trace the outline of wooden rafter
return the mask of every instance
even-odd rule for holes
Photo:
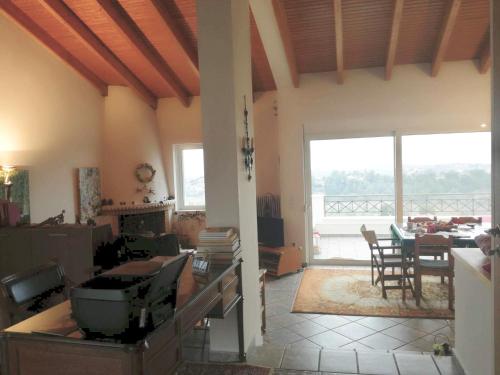
[[[199,70],[198,53],[196,48],[192,46],[189,40],[179,26],[177,21],[170,13],[165,4],[165,0],[152,0],[153,5],[159,15],[163,20],[165,24],[172,34],[181,48],[187,56],[190,62],[192,68],[195,74],[199,76]]]
[[[337,82],[339,84],[344,84],[344,77],[345,73],[344,69],[343,48],[343,36],[342,13],[342,7],[341,0],[333,0],[334,13],[335,33],[336,55],[337,72],[336,70]]]
[[[42,3],[48,11],[62,23],[68,27],[83,43],[93,50],[99,55],[123,77],[132,88],[136,90],[141,97],[153,108],[157,108],[157,98],[143,82],[138,78],[133,73],[89,28],[62,0],[43,0]]]
[[[448,9],[445,15],[444,21],[438,41],[433,59],[432,66],[431,74],[433,77],[437,76],[441,66],[446,54],[450,39],[459,11],[461,3],[461,0],[450,0]]]
[[[74,69],[82,76],[93,84],[103,96],[107,96],[108,93],[107,84],[103,81],[84,65],[74,56],[53,38],[12,2],[9,0],[0,0],[0,8],[13,19],[23,27],[57,55]]]
[[[281,37],[284,47],[292,82],[294,87],[299,87],[299,77],[297,65],[290,32],[287,21],[286,12],[280,0],[272,0],[272,4],[275,16],[277,22]]]
[[[479,62],[479,71],[481,74],[485,74],[489,69],[491,66],[492,61],[491,54],[491,44],[489,34],[489,27],[488,29],[488,34],[481,52]]]
[[[143,55],[161,76],[184,106],[188,107],[190,102],[189,94],[175,73],[165,61],[160,54],[149,41],[139,28],[116,0],[98,0],[98,2],[114,23],[120,28],[129,40]]]
[[[403,11],[404,0],[394,0],[394,6],[392,22],[391,31],[388,50],[385,71],[385,76],[386,80],[390,80],[392,76],[392,72],[395,60],[396,53],[399,36],[400,27]]]

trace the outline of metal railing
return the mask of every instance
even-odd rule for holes
[[[438,215],[447,216],[466,216],[491,215],[491,194],[415,194],[413,195],[403,196],[403,212],[404,216]],[[324,195],[324,216],[391,216],[395,215],[395,200],[393,195],[334,196]]]

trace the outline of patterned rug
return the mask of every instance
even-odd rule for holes
[[[206,363],[195,363],[185,362],[177,370],[177,375],[268,375],[272,374],[272,369],[261,367],[242,364],[228,364]]]
[[[454,319],[454,312],[448,309],[448,297],[447,284],[441,285],[439,277],[424,277],[422,282],[423,296],[420,307],[416,306],[414,298],[408,289],[406,302],[403,303],[401,290],[387,290],[388,296],[387,300],[383,298],[380,283],[376,286],[371,286],[371,272],[367,270],[337,269],[325,269],[307,268],[304,272],[294,303],[292,311],[298,313],[318,313],[342,315],[378,316],[391,317],[434,318]]]

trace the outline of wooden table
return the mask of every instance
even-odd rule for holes
[[[151,332],[143,339],[133,344],[125,344],[120,342],[88,340],[82,335],[71,316],[71,303],[67,301],[31,318],[0,332],[0,340],[2,357],[1,364],[2,374],[45,375],[81,375],[85,374],[100,375],[160,375],[172,374],[182,359],[182,338],[191,331],[198,321],[208,315],[214,318],[224,318],[233,308],[237,308],[239,347],[240,359],[245,359],[243,335],[243,301],[241,291],[241,263],[229,265],[211,268],[206,281],[196,283],[191,276],[192,283],[187,287],[181,283],[181,290],[174,317]]]
[[[432,234],[442,235],[446,237],[450,235],[453,239],[453,246],[461,248],[468,247],[477,247],[474,240],[475,237],[481,234],[485,234],[485,227],[477,225],[473,228],[466,229],[466,226],[459,226],[457,231],[451,232],[437,232]],[[392,236],[396,241],[401,242],[402,247],[404,252],[409,256],[413,252],[415,241],[415,233],[407,230],[405,228],[402,224],[391,224],[391,232]]]

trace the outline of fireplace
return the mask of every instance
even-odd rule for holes
[[[160,234],[165,232],[166,228],[165,223],[165,212],[161,211],[162,212],[142,213],[138,213],[123,215],[119,215],[119,227],[120,233],[135,234],[142,234],[146,232],[152,232],[156,235]]]
[[[132,205],[106,206],[102,206],[102,215],[111,219],[111,223],[114,235],[119,235],[124,233],[133,234],[143,234],[146,232],[152,232],[156,235],[163,233],[169,232],[171,218],[175,205],[175,200],[170,200],[163,203],[153,203]]]

